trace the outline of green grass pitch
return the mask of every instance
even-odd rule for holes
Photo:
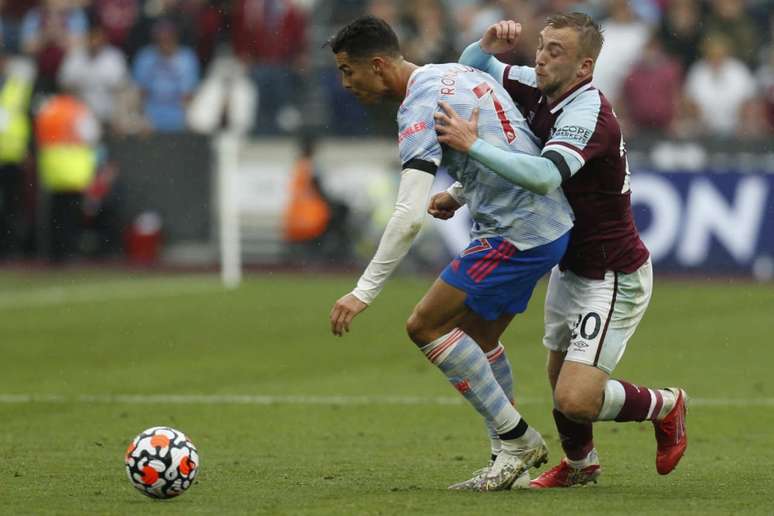
[[[688,412],[689,448],[674,473],[663,478],[655,472],[655,446],[651,424],[597,424],[596,441],[604,471],[598,485],[568,490],[467,493],[446,491],[446,485],[465,478],[487,460],[487,443],[481,421],[407,339],[402,326],[409,312],[433,278],[394,278],[374,305],[356,320],[352,332],[340,340],[329,334],[327,318],[332,302],[351,288],[355,278],[275,275],[249,276],[239,290],[225,292],[214,277],[107,273],[33,274],[6,272],[0,280],[0,514],[457,514],[774,513],[774,393],[773,286],[731,281],[696,282],[657,280],[652,304],[615,375],[647,386],[684,386],[694,401]],[[122,455],[130,439],[142,429],[165,424],[186,432],[201,451],[202,467],[197,483],[182,497],[168,501],[149,500],[133,489],[125,477]],[[546,435],[554,465],[562,455],[552,422],[541,338],[544,283],[539,286],[527,312],[515,320],[504,339],[515,372],[519,407],[527,420]],[[150,398],[156,395],[184,395],[182,399]]]

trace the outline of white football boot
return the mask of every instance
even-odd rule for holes
[[[452,490],[480,491],[479,487],[483,479],[489,471],[494,463],[494,461],[490,461],[487,466],[475,471],[470,479],[450,485],[447,489]],[[531,480],[529,472],[525,471],[522,475],[517,478],[512,484],[511,489],[529,488]]]
[[[530,427],[524,437],[510,442],[504,440],[502,450],[488,471],[482,476],[476,489],[478,491],[495,491],[511,489],[519,481],[529,483],[528,470],[533,467],[538,467],[548,461],[548,449],[541,435]],[[526,479],[520,478],[527,472]]]

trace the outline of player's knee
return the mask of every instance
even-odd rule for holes
[[[593,422],[598,414],[599,408],[596,397],[587,395],[581,391],[566,389],[558,389],[554,394],[554,402],[556,409],[570,419],[579,422]]]
[[[428,343],[428,326],[422,316],[415,310],[408,319],[406,323],[406,331],[410,339],[418,346],[422,346]]]

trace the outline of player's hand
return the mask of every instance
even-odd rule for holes
[[[355,316],[367,308],[369,306],[350,293],[339,299],[334,305],[331,311],[330,316],[331,330],[334,335],[338,336],[342,336],[344,332],[349,332],[350,325]]]
[[[465,120],[459,116],[453,108],[446,102],[440,100],[439,105],[443,112],[437,112],[434,114],[435,124],[435,129],[440,143],[445,144],[455,150],[462,152],[467,153],[473,145],[477,139],[477,130],[479,114],[479,108],[474,108],[470,120]]]
[[[491,55],[500,54],[514,49],[522,32],[522,27],[520,23],[512,20],[502,20],[488,27],[480,42],[481,49],[485,52]]]
[[[447,192],[439,192],[431,197],[428,207],[428,213],[435,218],[445,220],[453,217],[456,210],[460,208],[461,204],[451,195]]]

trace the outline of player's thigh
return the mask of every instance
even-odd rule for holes
[[[548,377],[552,390],[555,390],[559,375],[563,365],[565,356],[566,353],[561,351],[553,351],[549,350],[547,360],[546,368]]]
[[[559,367],[570,344],[571,311],[570,293],[564,278],[567,273],[560,271],[558,266],[551,269],[544,306],[544,329],[543,344],[549,351],[549,376],[552,366],[555,370],[558,377],[557,364],[551,364],[551,360],[558,361]]]
[[[427,343],[447,333],[459,325],[468,311],[465,302],[467,294],[461,290],[447,283],[443,279],[438,278],[415,307],[407,323],[407,330],[412,339],[419,344]]]
[[[652,291],[652,268],[649,261],[631,274],[608,272],[604,279],[594,279],[584,278],[568,272],[563,279],[568,295],[569,304],[567,315],[570,322],[570,340],[565,361],[576,362],[598,368],[609,375],[617,366],[649,303]]]

